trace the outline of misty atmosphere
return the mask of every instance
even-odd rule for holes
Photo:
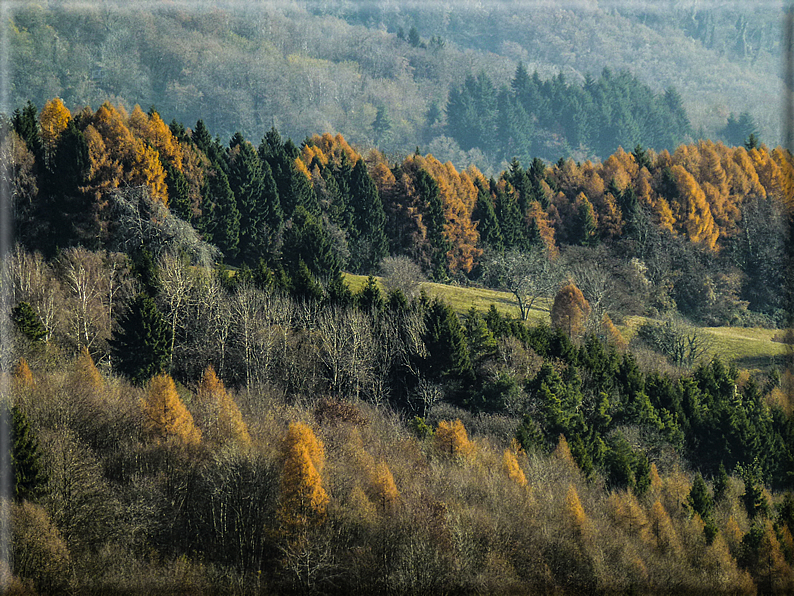
[[[794,593],[794,370],[791,363],[793,158],[784,141],[785,3],[682,0],[357,1],[133,2],[6,2],[0,10],[5,94],[0,100],[0,172],[14,241],[1,252],[0,436],[10,436],[0,467],[12,487],[1,499],[0,590],[5,594],[780,594]]]

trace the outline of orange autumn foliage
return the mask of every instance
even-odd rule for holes
[[[141,401],[141,408],[143,412],[146,425],[151,433],[164,441],[174,441],[186,446],[193,446],[198,445],[201,439],[201,433],[194,423],[192,416],[179,397],[174,382],[171,377],[166,374],[161,374],[152,378],[149,382],[146,399]]]
[[[226,390],[222,382],[217,376],[211,364],[204,372],[197,394],[197,399],[204,406],[206,413],[202,426],[207,440],[214,443],[221,444],[231,441],[246,448],[252,444],[248,429],[236,404]]]

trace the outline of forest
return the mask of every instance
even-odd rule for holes
[[[17,244],[3,259],[3,282],[10,299],[5,312],[3,421],[14,442],[4,466],[13,479],[10,566],[1,569],[8,594],[538,593],[790,593],[794,586],[794,423],[791,397],[794,377],[785,360],[754,371],[710,356],[698,325],[777,327],[785,338],[792,155],[782,148],[770,149],[753,134],[737,147],[706,140],[662,150],[619,148],[603,161],[516,159],[494,177],[416,152],[393,160],[374,148],[362,153],[340,134],[313,134],[297,144],[270,126],[256,146],[239,132],[224,141],[201,120],[192,125],[117,103],[70,108],[54,97],[41,105],[20,105],[0,125],[0,155],[11,194]],[[422,280],[509,291],[522,315],[457,308],[422,290]]]

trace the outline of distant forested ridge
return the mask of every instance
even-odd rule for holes
[[[587,75],[582,86],[568,84],[562,74],[550,80],[543,81],[536,71],[532,76],[520,63],[508,88],[497,89],[485,73],[467,77],[463,86],[451,88],[446,109],[448,133],[464,151],[477,148],[498,161],[516,157],[525,162],[534,156],[553,161],[560,155],[608,156],[620,147],[634,147],[641,144],[659,151],[663,149],[673,150],[693,135],[692,128],[678,93],[672,87],[658,96],[626,71],[615,76],[606,68],[598,81]]]
[[[11,69],[8,110],[29,100],[39,107],[59,95],[70,109],[107,102],[156,108],[185,123],[202,119],[213,132],[229,139],[237,130],[250,139],[273,126],[295,140],[320,132],[341,133],[355,146],[405,154],[417,145],[461,169],[473,163],[488,174],[498,172],[513,157],[605,159],[620,145],[630,148],[637,142],[660,151],[703,136],[737,145],[753,132],[773,145],[781,138],[777,97],[780,86],[779,41],[780,7],[762,4],[744,10],[669,6],[643,10],[608,3],[579,10],[494,2],[486,8],[464,2],[434,8],[408,3],[401,8],[375,3],[265,3],[225,9],[153,3],[144,5],[105,4],[102,8],[56,2],[14,5],[5,26]],[[488,109],[468,133],[465,101],[472,95],[471,80],[482,83],[474,99]],[[529,75],[530,86],[512,87],[520,63]],[[498,147],[493,144],[494,134],[509,135]],[[529,97],[538,86],[538,104]],[[466,136],[479,131],[476,143]],[[486,72],[493,91],[480,75]]]

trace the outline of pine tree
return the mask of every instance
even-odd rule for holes
[[[352,267],[359,272],[369,272],[375,270],[383,258],[388,255],[388,241],[385,230],[386,218],[383,205],[374,182],[368,173],[363,159],[359,159],[353,168],[350,180],[350,198],[349,205],[352,212],[353,233],[351,239]]]
[[[472,371],[464,331],[457,315],[451,307],[439,299],[435,299],[430,305],[425,316],[426,322],[426,330],[424,340],[427,351],[427,357],[425,363],[429,375],[437,379],[443,379],[451,381],[462,382],[470,379]]]
[[[48,333],[39,316],[27,302],[21,302],[12,309],[11,317],[16,326],[22,334],[32,342],[36,343],[46,338]]]
[[[175,441],[184,446],[194,446],[199,444],[201,439],[201,433],[195,425],[192,416],[179,397],[174,382],[171,377],[165,374],[158,374],[149,381],[147,396],[140,404],[149,430],[162,441]]]
[[[211,241],[221,250],[226,257],[231,259],[235,258],[239,251],[240,233],[240,211],[238,210],[236,197],[232,191],[226,174],[220,169],[216,169],[208,178],[206,198],[212,205],[212,219],[210,226]]]
[[[126,376],[136,385],[142,385],[153,376],[165,371],[170,359],[170,347],[171,343],[170,328],[164,320],[153,299],[140,293],[133,301],[128,311],[119,320],[118,331],[110,342],[114,365],[119,372]]]
[[[340,260],[326,231],[318,219],[300,205],[295,209],[291,223],[284,233],[283,258],[289,272],[294,275],[299,262],[303,261],[313,275],[332,278],[340,272],[341,268]]]
[[[258,235],[261,222],[259,208],[264,198],[264,182],[259,158],[252,146],[244,139],[240,133],[236,133],[229,145],[231,149],[228,168],[228,177],[229,185],[236,200],[237,207],[240,213],[240,253],[243,259],[248,262],[255,262],[259,255],[260,251]]]
[[[356,303],[361,310],[367,313],[372,313],[376,314],[381,312],[385,306],[385,302],[379,286],[374,276],[369,275],[365,284],[356,296]]]
[[[424,209],[423,220],[427,230],[427,237],[430,247],[431,272],[434,279],[439,281],[448,278],[448,263],[447,254],[450,250],[451,246],[445,234],[445,224],[446,220],[440,196],[438,185],[431,175],[423,169],[419,169],[416,176],[416,188]]]
[[[471,217],[472,221],[477,223],[477,229],[479,233],[481,245],[488,247],[495,251],[500,252],[504,250],[504,242],[490,192],[485,189],[481,184],[478,184],[478,193],[477,202]]]
[[[4,406],[1,411],[2,418],[1,422],[6,427],[5,435],[10,441],[10,451],[5,451],[0,457],[4,475],[10,465],[9,475],[13,483],[14,497],[16,501],[30,500],[34,501],[45,492],[48,479],[45,471],[43,457],[39,445],[38,440],[25,415],[19,408],[13,407],[9,410]]]
[[[374,120],[372,125],[375,143],[378,145],[388,142],[391,136],[392,126],[392,121],[388,114],[388,110],[385,106],[381,105],[377,107],[375,120]]]
[[[164,166],[166,173],[166,182],[169,200],[168,205],[173,214],[185,221],[192,222],[193,216],[190,194],[190,188],[189,183],[184,173],[171,164],[166,162]]]
[[[714,506],[714,501],[706,484],[700,473],[697,473],[690,492],[687,498],[687,505],[704,520],[709,519],[713,512]]]

